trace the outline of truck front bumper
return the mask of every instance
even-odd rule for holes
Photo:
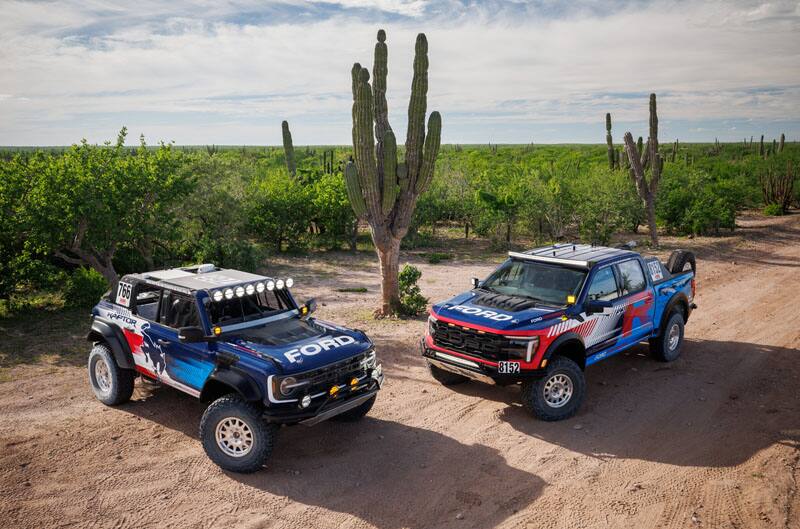
[[[427,346],[425,338],[420,341],[421,354],[431,364],[441,369],[481,382],[502,386],[516,384],[526,380],[543,376],[545,370],[525,370],[515,374],[499,374],[496,366],[481,362],[477,358],[473,361],[451,354],[444,350],[438,350],[432,349]]]

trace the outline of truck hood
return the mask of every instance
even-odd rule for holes
[[[499,331],[532,330],[542,329],[550,325],[554,319],[564,314],[564,309],[556,309],[551,307],[539,306],[529,302],[523,302],[517,298],[510,300],[495,300],[491,303],[486,302],[485,292],[471,291],[456,296],[444,302],[432,306],[432,314],[436,317],[463,323],[470,326],[483,327]]]
[[[246,353],[279,365],[283,373],[290,374],[319,368],[362,353],[372,348],[373,344],[363,332],[345,328],[329,322],[315,319],[301,320],[296,317],[277,324],[273,324],[241,330],[226,337],[226,344],[233,348],[237,354]]]

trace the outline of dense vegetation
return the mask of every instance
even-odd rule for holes
[[[271,253],[363,248],[370,243],[362,228],[360,238],[341,171],[352,152],[349,148],[299,147],[294,150],[296,177],[289,175],[282,147],[178,147],[170,145],[127,147],[124,129],[116,142],[98,146],[84,142],[65,149],[0,150],[0,300],[44,290],[61,290],[69,302],[84,303],[118,274],[200,261],[245,268],[261,266]],[[540,242],[575,239],[603,243],[616,233],[636,230],[644,221],[643,209],[626,169],[610,169],[605,145],[450,146],[442,146],[430,188],[420,197],[405,244],[420,245],[444,228],[462,230],[465,237],[487,237],[499,248],[520,240]],[[766,213],[785,213],[781,191],[791,184],[792,169],[800,160],[800,145],[787,142],[783,150],[768,145],[762,152],[758,141],[735,144],[683,144],[672,156],[672,145],[662,146],[665,162],[657,204],[658,228],[669,233],[718,235],[735,228],[734,215],[741,208],[764,208]],[[789,206],[798,207],[800,185],[792,188]]]

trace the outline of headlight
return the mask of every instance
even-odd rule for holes
[[[271,280],[269,280],[266,284],[266,286],[267,290],[271,291],[274,290],[275,286],[275,282]]]
[[[216,302],[220,302],[223,298],[223,292],[219,290],[217,290],[212,293],[212,299]]]
[[[435,331],[435,325],[438,320],[434,317],[431,315],[429,315],[428,322],[428,334],[432,336],[434,335]]]
[[[293,278],[288,278],[285,280],[285,284],[286,288],[290,288],[292,287],[294,283]]]
[[[284,281],[285,280],[279,279],[276,282],[275,287],[279,290],[283,289],[285,284]]]
[[[224,297],[229,300],[233,298],[234,294],[234,293],[233,289],[229,288],[227,288],[224,292]]]
[[[508,351],[510,357],[523,359],[527,362],[531,361],[539,345],[539,336],[527,337],[514,337],[508,336],[509,342],[512,347],[512,349]]]
[[[264,292],[265,288],[265,286],[264,282],[258,282],[256,285],[256,290],[259,294],[260,293]]]
[[[296,386],[297,380],[293,377],[289,376],[281,380],[279,388],[281,394],[285,396],[289,396],[292,392]]]
[[[253,284],[249,284],[245,286],[245,291],[247,295],[253,295],[255,291],[255,287]]]
[[[368,353],[363,362],[364,364],[364,368],[366,369],[370,369],[375,367],[376,363],[376,352],[373,350]]]
[[[237,297],[242,297],[245,295],[245,291],[244,287],[240,286],[239,286],[235,288],[235,293]]]

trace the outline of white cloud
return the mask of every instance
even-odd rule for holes
[[[290,119],[297,143],[347,143],[350,132],[350,68],[355,60],[370,66],[377,27],[387,29],[389,48],[389,105],[393,127],[403,138],[415,33],[425,30],[430,44],[429,109],[443,112],[446,141],[529,141],[528,130],[537,131],[538,141],[559,140],[557,125],[585,124],[590,131],[576,141],[602,141],[602,115],[612,111],[616,124],[646,120],[648,92],[658,92],[661,121],[673,136],[691,128],[677,123],[727,119],[800,123],[800,71],[798,64],[800,25],[796,3],[731,3],[657,2],[598,14],[592,1],[565,13],[548,11],[552,5],[453,8],[452,16],[424,14],[443,5],[416,0],[371,2],[351,0],[318,5],[301,2],[268,6],[272,11],[258,11],[260,3],[208,3],[196,7],[180,1],[167,4],[145,0],[128,9],[101,2],[73,4],[6,3],[0,27],[0,107],[0,144],[70,143],[84,137],[97,142],[111,137],[125,123],[133,133],[144,132],[151,141],[162,138],[183,143],[279,143],[279,121]]]

